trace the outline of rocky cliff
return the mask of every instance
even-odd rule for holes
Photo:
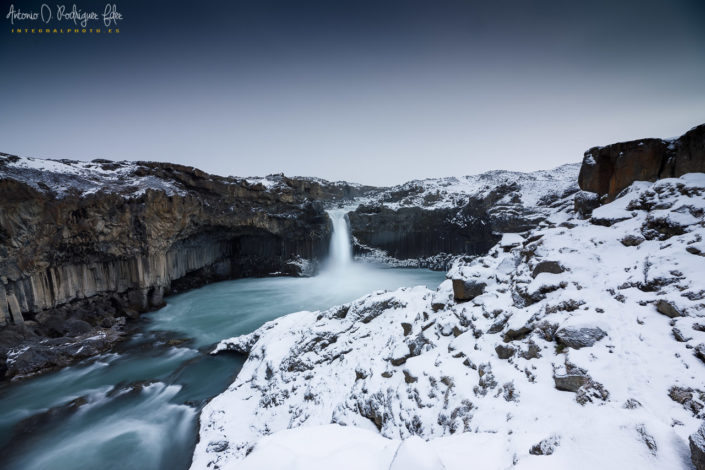
[[[552,212],[572,204],[571,196],[579,190],[576,183],[579,165],[569,164],[552,170],[527,173],[504,171],[492,171],[478,175],[414,181],[390,188],[383,188],[357,199],[362,202],[349,216],[352,232],[355,238],[357,254],[377,258],[385,255],[397,260],[416,260],[423,264],[424,258],[436,257],[440,254],[455,255],[483,255],[507,232],[522,232],[536,227]],[[436,269],[447,269],[452,256],[437,258]]]
[[[98,349],[106,347],[119,338],[124,319],[162,305],[165,294],[214,280],[275,273],[296,274],[327,252],[331,224],[319,200],[338,201],[365,193],[364,187],[324,182],[316,179],[293,179],[278,175],[265,178],[227,178],[210,175],[190,167],[154,162],[86,162],[41,160],[0,155],[0,360],[11,352],[13,360],[7,361],[8,375],[28,375],[52,365],[61,365],[77,357],[74,350],[61,354],[62,346],[91,345],[89,338],[102,337]],[[37,359],[38,343],[48,338],[63,338],[49,343],[45,356]],[[36,344],[23,352],[18,344]],[[87,355],[97,352],[85,346]]]
[[[585,152],[579,178],[579,185],[582,190],[606,196],[606,200],[611,201],[634,181],[654,181],[664,178],[681,176],[688,173],[705,171],[705,124],[693,128],[680,137],[672,139],[658,139],[650,138],[618,143],[602,147],[594,147]]]

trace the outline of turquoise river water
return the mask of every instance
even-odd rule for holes
[[[418,269],[376,268],[349,263],[344,274],[334,271],[313,278],[256,278],[221,282],[168,298],[166,306],[134,323],[131,336],[112,352],[42,376],[0,387],[0,467],[10,470],[155,469],[188,469],[197,438],[199,410],[208,400],[223,391],[232,381],[246,358],[235,355],[209,356],[208,352],[218,340],[251,332],[267,321],[294,311],[325,309],[380,289],[394,289],[404,286],[426,285],[433,289],[444,279],[444,273]]]

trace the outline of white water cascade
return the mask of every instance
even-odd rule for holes
[[[328,214],[331,219],[333,225],[333,229],[331,237],[328,265],[328,269],[337,270],[342,270],[349,266],[352,262],[352,245],[349,226],[346,216],[347,212],[343,209],[337,209],[333,210],[329,210]]]

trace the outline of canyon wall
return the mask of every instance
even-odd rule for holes
[[[132,310],[143,311],[161,305],[163,295],[169,292],[172,282],[199,271],[204,279],[264,275],[274,272],[293,272],[295,266],[288,263],[300,258],[311,260],[325,255],[330,228],[322,205],[311,202],[307,194],[313,187],[300,182],[294,188],[284,185],[288,190],[266,191],[241,181],[231,182],[185,167],[163,164],[142,164],[134,171],[177,184],[182,190],[171,194],[167,191],[147,189],[136,197],[122,188],[112,191],[57,196],[21,179],[0,179],[0,255],[0,324],[40,321],[42,312],[106,293],[118,295]]]
[[[275,175],[267,179],[223,178],[190,167],[161,163],[45,161],[0,155],[0,377],[7,368],[2,365],[8,353],[30,343],[37,345],[45,338],[65,338],[66,344],[82,342],[100,332],[121,330],[125,319],[164,305],[163,296],[221,279],[275,274],[299,275],[304,268],[327,255],[331,226],[322,204],[315,199],[344,200],[366,189],[362,187]],[[21,372],[27,376],[46,367],[37,356]],[[48,365],[63,365],[63,357]]]
[[[501,239],[502,234],[523,232],[538,226],[552,210],[572,204],[570,197],[578,190],[576,182],[579,165],[569,164],[552,170],[529,173],[495,171],[473,176],[433,179],[411,182],[400,186],[379,190],[363,204],[348,214],[357,254],[366,255],[379,251],[396,260],[418,260],[420,266],[431,266],[445,270],[453,255],[483,255]],[[450,255],[432,260],[428,259],[441,254]]]
[[[431,210],[415,207],[406,207],[395,210],[382,206],[361,206],[348,214],[353,234],[357,242],[356,251],[364,253],[363,246],[384,250],[390,257],[400,260],[431,257],[440,253],[457,254],[483,254],[499,240],[500,236],[493,232],[487,215],[483,213],[464,224],[453,223],[453,219],[458,211],[454,209],[439,209]]]

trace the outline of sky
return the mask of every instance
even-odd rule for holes
[[[63,3],[46,0],[0,1],[0,90],[0,152],[32,157],[51,158],[173,161],[223,175],[250,176],[281,173],[386,186],[420,178],[473,174],[493,169],[532,171],[580,161],[584,151],[593,146],[646,137],[674,137],[705,121],[705,3],[700,0],[581,1],[535,0],[460,1],[276,0],[212,0],[205,2],[170,0],[114,0],[120,14],[119,34],[12,34],[12,27],[42,24],[19,20],[12,26],[7,16],[12,4],[16,11],[38,11],[44,2],[53,10]],[[103,13],[105,2],[76,0],[77,8]]]

